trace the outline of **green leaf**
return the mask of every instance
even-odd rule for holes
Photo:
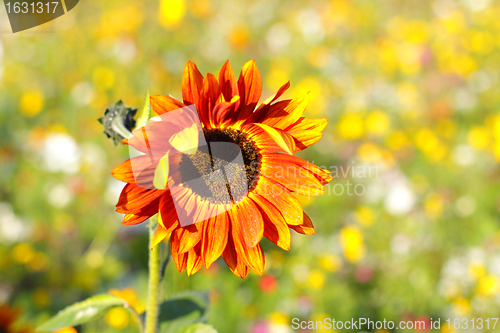
[[[150,118],[151,114],[150,99],[150,95],[149,88],[148,88],[143,107],[141,111],[138,115],[136,120],[136,124],[135,128],[139,128],[145,126],[148,122]]]
[[[38,327],[37,326],[37,331],[47,331],[52,332],[68,326],[74,326],[88,322],[96,319],[106,311],[113,307],[126,305],[125,301],[111,294],[101,294],[89,298],[86,300],[72,305],[62,310],[56,315]]]
[[[217,331],[210,325],[205,324],[201,323],[196,323],[198,324],[194,324],[187,327],[183,333],[217,333]]]
[[[160,305],[160,316],[159,314],[160,330],[161,333],[183,333],[187,326],[197,323],[202,323],[207,321],[208,317],[209,299],[209,295],[208,291],[189,291],[175,294]]]

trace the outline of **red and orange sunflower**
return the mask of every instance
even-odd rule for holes
[[[301,234],[315,234],[311,220],[303,211],[300,203],[293,193],[305,195],[319,195],[325,192],[323,186],[332,179],[329,172],[292,154],[320,141],[327,119],[310,119],[302,116],[308,102],[307,95],[291,100],[278,100],[289,87],[289,82],[282,86],[277,93],[259,105],[262,89],[262,78],[254,60],[244,64],[238,80],[228,60],[220,71],[218,79],[209,73],[204,78],[194,63],[190,62],[185,67],[182,84],[183,103],[167,95],[154,95],[149,99],[152,108],[161,118],[190,106],[199,119],[204,146],[194,151],[184,152],[178,147],[186,147],[185,141],[198,142],[197,132],[189,124],[190,116],[182,113],[176,118],[177,126],[166,127],[165,122],[153,122],[132,132],[134,137],[123,141],[146,155],[131,158],[114,169],[112,175],[126,184],[117,203],[117,211],[126,215],[122,224],[131,225],[140,223],[159,213],[159,222],[153,241],[153,245],[170,238],[171,255],[180,273],[187,268],[188,275],[194,274],[203,266],[208,267],[221,256],[234,274],[242,278],[246,277],[250,269],[259,274],[263,273],[265,259],[260,243],[263,236],[285,250],[289,250],[291,241],[290,228]],[[233,161],[234,154],[226,151],[218,155],[216,147],[218,143],[229,143],[238,148],[242,158],[240,164]],[[197,216],[192,224],[182,225],[181,215]],[[134,168],[143,165],[141,177],[137,177]],[[200,186],[192,186],[190,180],[199,179]],[[178,184],[174,194],[170,181]],[[175,128],[182,128],[181,123],[186,125],[175,134]],[[151,154],[152,144],[155,148]]]

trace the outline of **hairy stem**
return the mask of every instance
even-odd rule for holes
[[[149,230],[150,240],[149,245],[150,249],[149,256],[149,279],[148,296],[146,318],[146,333],[157,333],[158,327],[158,319],[160,291],[159,285],[160,283],[160,246],[158,245],[151,249],[153,237],[157,223],[158,218],[156,214],[150,220]]]

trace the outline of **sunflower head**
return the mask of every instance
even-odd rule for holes
[[[314,196],[324,193],[324,186],[332,179],[329,172],[293,155],[320,140],[328,120],[302,117],[308,101],[307,95],[287,100],[279,100],[290,85],[288,81],[276,93],[260,103],[262,88],[262,78],[254,60],[246,63],[237,79],[228,60],[216,77],[209,73],[204,77],[191,61],[185,67],[182,84],[182,101],[167,95],[152,95],[149,103],[158,116],[144,127],[134,130],[132,137],[122,141],[142,154],[126,161],[113,170],[112,175],[126,183],[117,205],[117,211],[125,214],[123,224],[138,224],[159,213],[159,222],[153,244],[169,239],[173,259],[180,272],[186,269],[190,276],[204,266],[208,268],[221,255],[234,274],[245,278],[251,269],[261,275],[264,268],[264,256],[259,243],[264,236],[286,251],[290,249],[290,229],[303,234],[314,234],[314,229],[311,220],[304,212],[295,194]]]

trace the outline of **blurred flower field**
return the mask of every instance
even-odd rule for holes
[[[498,316],[500,305],[500,3],[490,0],[381,1],[343,0],[274,0],[230,1],[211,0],[83,1],[70,13],[32,30],[11,34],[5,10],[0,9],[0,236],[0,302],[20,309],[19,327],[35,327],[67,305],[100,292],[110,292],[128,301],[140,313],[146,306],[148,232],[146,226],[120,226],[122,216],[113,209],[124,184],[114,179],[109,172],[128,157],[127,148],[106,140],[97,119],[110,104],[121,98],[127,105],[141,106],[148,86],[152,94],[169,94],[180,98],[182,71],[188,59],[195,62],[203,73],[216,73],[228,58],[236,69],[254,58],[263,75],[265,99],[290,79],[291,88],[284,98],[310,91],[311,100],[305,116],[329,118],[322,141],[298,155],[331,171],[334,178],[323,197],[299,199],[315,224],[316,236],[293,234],[292,249],[286,253],[269,242],[263,244],[267,269],[262,277],[252,273],[245,280],[235,277],[221,260],[191,277],[178,273],[172,264],[167,269],[163,295],[186,290],[210,290],[209,323],[220,332],[292,332],[292,318],[307,320],[366,318],[374,320],[426,320],[433,318],[485,318]],[[77,327],[79,333],[137,332],[134,318],[123,308],[114,308],[99,321]]]

